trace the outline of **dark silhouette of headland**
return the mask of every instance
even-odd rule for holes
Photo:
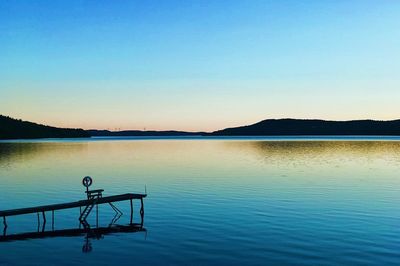
[[[206,135],[215,136],[329,136],[333,136],[338,135],[342,136],[347,135],[352,136],[363,136],[367,135],[372,136],[400,136],[400,120],[385,121],[367,120],[339,121],[331,121],[311,119],[269,119],[250,125],[219,130]]]
[[[0,139],[25,139],[48,138],[75,138],[90,137],[89,133],[82,129],[78,129],[60,128],[48,126],[26,121],[11,118],[7,116],[0,115]]]

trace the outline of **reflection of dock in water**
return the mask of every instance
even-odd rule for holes
[[[147,231],[142,224],[131,224],[127,225],[111,225],[107,227],[87,228],[66,229],[58,230],[47,231],[29,232],[6,235],[0,236],[0,242],[20,241],[27,240],[48,238],[65,237],[75,237],[84,236],[84,243],[82,247],[82,252],[86,253],[92,251],[92,246],[91,239],[102,239],[106,235],[110,234],[127,233],[145,232],[147,236]]]
[[[40,239],[44,238],[63,237],[72,237],[81,236],[86,234],[88,238],[93,238],[100,239],[104,235],[118,233],[127,233],[144,232],[148,231],[139,224],[130,224],[128,225],[115,225],[107,227],[101,227],[90,229],[81,228],[56,230],[51,231],[29,232],[0,236],[0,242],[16,241],[21,240]]]

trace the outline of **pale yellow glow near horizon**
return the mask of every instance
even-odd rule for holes
[[[400,93],[395,82],[348,82],[305,81],[290,85],[285,81],[252,80],[239,82],[234,80],[229,82],[194,81],[176,82],[165,82],[166,89],[157,82],[144,82],[134,86],[129,83],[121,84],[111,82],[103,84],[96,82],[79,84],[75,82],[57,86],[59,90],[42,89],[37,82],[13,84],[14,89],[5,92],[5,98],[0,98],[0,114],[20,119],[53,126],[89,129],[131,130],[166,130],[203,131],[207,132],[225,128],[252,124],[265,119],[293,118],[304,119],[347,120],[367,119],[382,120],[400,119],[400,109],[398,105],[400,98]],[[47,84],[46,87],[54,87],[58,84]],[[125,87],[132,88],[124,91]],[[197,90],[198,86],[204,89]]]
[[[124,118],[130,120],[126,117],[113,119],[112,117],[100,119],[93,118],[95,119],[88,121],[79,117],[75,117],[69,116],[60,121],[57,117],[50,117],[50,119],[41,119],[35,116],[17,117],[16,118],[41,124],[58,127],[73,128],[81,128],[86,130],[91,129],[104,129],[112,131],[127,130],[172,130],[198,132],[209,132],[230,127],[234,127],[254,124],[265,119],[295,118],[296,119],[314,119],[335,120],[339,120],[343,121],[348,120],[354,120],[371,119],[372,117],[362,115],[349,117],[350,116],[344,116],[340,118],[333,116],[316,117],[296,116],[276,116],[262,117],[250,119],[241,118],[234,121],[230,121],[218,120],[211,118],[208,120],[199,120],[197,125],[194,124],[197,121],[191,121],[193,124],[190,124],[190,122],[174,120],[168,120],[158,123],[155,122],[149,123],[143,120],[141,121],[124,122]],[[384,115],[372,118],[375,120],[392,120],[399,119],[400,115],[396,117],[382,114]]]

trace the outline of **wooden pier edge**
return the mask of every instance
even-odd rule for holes
[[[3,217],[3,222],[4,226],[3,233],[3,237],[6,236],[7,228],[8,226],[6,217],[13,216],[37,213],[38,227],[38,232],[40,227],[40,212],[43,218],[43,223],[42,232],[44,232],[46,223],[46,217],[45,213],[51,211],[52,215],[52,230],[54,230],[54,212],[57,210],[70,209],[79,207],[81,216],[79,218],[80,223],[79,226],[83,225],[85,229],[91,228],[90,227],[86,220],[86,215],[82,220],[82,207],[85,207],[84,213],[87,209],[91,209],[87,213],[88,216],[91,210],[96,204],[96,227],[98,228],[99,225],[98,220],[98,204],[109,204],[114,210],[118,214],[122,215],[122,212],[111,203],[130,200],[130,225],[134,224],[133,223],[133,200],[140,200],[141,204],[140,210],[141,222],[141,226],[143,226],[144,220],[144,204],[143,200],[148,194],[140,194],[128,193],[124,194],[103,197],[89,198],[87,200],[83,200],[72,202],[48,205],[39,206],[26,208],[14,209],[0,211],[0,217]],[[117,220],[113,219],[112,224]]]
[[[40,206],[26,208],[5,210],[0,212],[0,217],[4,218],[10,216],[20,215],[34,213],[41,213],[51,211],[81,207],[82,207],[95,203],[95,198],[90,200],[83,200],[72,202],[56,204]],[[110,203],[127,200],[140,199],[141,203],[143,205],[143,200],[147,195],[145,194],[140,194],[126,193],[128,194],[123,194],[111,196],[108,196],[97,199],[95,204],[103,204]],[[142,207],[141,210],[144,210],[143,206]]]

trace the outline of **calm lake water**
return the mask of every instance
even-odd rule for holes
[[[116,139],[32,141],[0,142],[0,210],[79,200],[85,198],[82,176],[89,175],[94,179],[93,189],[103,187],[105,196],[130,192],[144,192],[146,185],[148,196],[145,200],[144,232],[107,234],[98,239],[89,239],[91,252],[81,251],[87,243],[85,235],[0,242],[0,264],[10,265],[65,264],[86,264],[107,265],[111,264],[194,265],[400,265],[400,141],[396,139],[333,139],[258,138],[216,139]],[[38,231],[37,216],[33,214],[8,218],[7,235]],[[78,228],[79,209],[59,211],[55,212],[55,230]],[[99,226],[107,227],[113,217],[113,210],[107,205],[100,205],[99,210]],[[129,201],[116,204],[124,213],[117,224],[129,224]],[[51,231],[50,212],[45,230]],[[136,202],[134,219],[138,219],[138,206]],[[94,225],[94,211],[89,219]]]

